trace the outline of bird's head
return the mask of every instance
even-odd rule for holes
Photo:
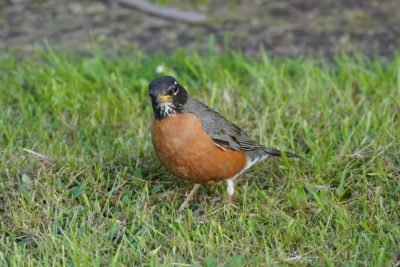
[[[184,88],[171,76],[163,76],[158,78],[157,78],[150,83],[148,87],[148,92],[151,99],[155,117],[157,119],[162,119],[175,114],[182,112],[184,104],[187,102],[188,94]]]

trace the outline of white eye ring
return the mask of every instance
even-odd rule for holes
[[[174,86],[171,90],[171,91],[173,95],[177,95],[177,94],[179,90],[180,89],[176,86]]]

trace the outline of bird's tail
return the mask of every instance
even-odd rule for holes
[[[294,158],[299,158],[299,159],[303,158],[291,152],[282,152],[276,149],[274,149],[262,147],[261,149],[254,151],[248,152],[247,154],[248,156],[248,160],[244,170],[249,168],[256,163],[264,160],[271,157],[281,157],[284,153],[287,157]]]
[[[268,148],[263,148],[262,152],[269,156],[279,157],[283,157],[282,156],[283,153],[289,158],[301,158],[300,156],[294,153],[290,152],[283,152],[281,151],[276,149]]]

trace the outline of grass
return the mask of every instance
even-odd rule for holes
[[[123,53],[118,50],[112,58],[98,53],[83,57],[50,51],[19,58],[11,53],[1,53],[0,62],[0,265],[23,266],[58,265],[71,266],[128,265],[164,266],[181,265],[221,266],[268,265],[316,265],[379,266],[392,264],[398,248],[400,232],[400,56],[390,60],[337,56],[332,65],[309,59],[273,59],[265,55],[258,59],[251,59],[233,51],[220,54],[211,51],[203,56],[178,51],[170,55],[161,54],[150,56],[139,52]],[[156,70],[176,76],[194,97],[210,105],[248,131],[250,135],[264,145],[297,152],[306,159],[299,161],[275,159],[255,166],[238,180],[232,208],[226,208],[222,202],[226,197],[224,185],[203,186],[184,213],[178,214],[177,209],[193,185],[176,179],[162,168],[155,157],[149,135],[152,112],[146,91],[148,83],[157,75]]]

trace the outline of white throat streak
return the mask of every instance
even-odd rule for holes
[[[175,107],[173,103],[171,102],[166,102],[158,104],[158,109],[160,110],[160,114],[164,117],[168,117],[167,116],[176,114]]]

